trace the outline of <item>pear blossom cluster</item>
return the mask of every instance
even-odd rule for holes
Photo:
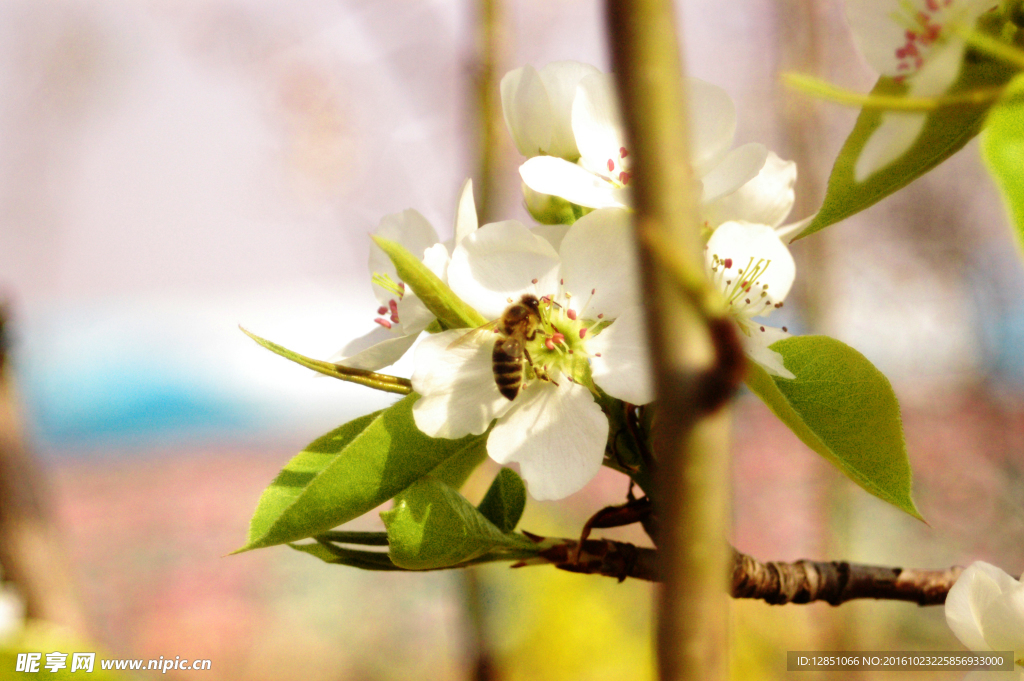
[[[637,407],[654,399],[630,213],[633,170],[611,76],[589,65],[569,61],[552,63],[538,70],[528,65],[507,74],[501,82],[503,111],[510,134],[525,160],[520,169],[527,208],[542,223],[531,227],[514,220],[478,225],[469,182],[464,186],[455,215],[455,238],[442,243],[433,227],[414,209],[385,217],[373,233],[403,245],[460,298],[492,323],[483,329],[441,329],[426,306],[408,289],[383,251],[373,245],[370,258],[373,285],[379,304],[373,316],[378,327],[343,348],[337,362],[354,368],[378,370],[414,351],[413,390],[420,396],[412,409],[416,426],[430,437],[455,438],[487,432],[487,454],[499,464],[517,463],[534,499],[560,499],[578,491],[595,476],[603,460],[610,426],[599,402],[606,395]],[[689,78],[693,158],[707,240],[706,273],[728,304],[750,359],[775,376],[794,378],[770,344],[788,335],[788,329],[766,326],[763,319],[782,306],[794,279],[796,268],[783,238],[794,228],[781,226],[793,206],[796,166],[755,143],[733,147],[737,116],[733,102],[722,88]],[[522,384],[512,400],[502,394],[496,382],[492,353],[499,337],[497,319],[526,295],[537,301],[538,320],[523,338]],[[540,206],[569,205],[572,217],[549,220]]]
[[[942,95],[953,85],[960,73],[966,50],[966,43],[960,30],[971,29],[980,16],[1001,4],[995,0],[846,0],[847,17],[857,44],[869,65],[881,75],[907,83],[907,97],[926,98]],[[882,114],[881,121],[865,145],[854,167],[855,182],[862,182],[889,166],[911,148],[923,129],[927,118],[925,113],[891,111]]]

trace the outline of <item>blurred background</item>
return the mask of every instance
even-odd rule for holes
[[[211,659],[205,679],[468,679],[482,647],[498,679],[652,679],[651,585],[536,569],[382,575],[326,565],[282,546],[234,556],[261,491],[290,457],[327,429],[392,402],[386,395],[317,376],[259,348],[238,330],[238,324],[308,356],[327,358],[372,327],[375,310],[366,264],[369,233],[384,215],[416,207],[447,239],[461,182],[479,172],[478,84],[486,54],[497,59],[497,76],[517,66],[571,58],[609,68],[599,3],[579,0],[522,0],[497,7],[500,29],[490,41],[481,38],[475,2],[390,0],[287,3],[216,0],[194,3],[130,0],[98,3],[9,1],[0,4],[0,292],[9,342],[0,441],[14,457],[15,487],[0,485],[9,526],[13,509],[29,509],[18,540],[5,536],[0,561],[23,549],[47,570],[34,573],[54,614],[74,635],[33,624],[34,650],[99,651],[103,657]],[[1018,575],[1024,567],[1024,299],[1024,273],[1001,206],[973,144],[925,178],[854,219],[794,245],[799,286],[786,310],[791,330],[833,335],[861,351],[890,377],[901,400],[918,504],[927,526],[864,493],[802,445],[755,398],[741,397],[736,413],[734,546],[763,560],[836,559],[909,567],[944,567],[984,559]],[[738,143],[758,141],[799,164],[797,220],[817,210],[830,167],[856,114],[781,89],[779,70],[800,70],[864,92],[875,78],[853,48],[838,2],[785,0],[683,0],[679,6],[688,72],[726,88],[739,107]],[[735,679],[783,679],[787,650],[957,650],[940,609],[890,602],[778,607],[733,601]],[[522,526],[539,534],[573,536],[594,510],[624,499],[625,478],[607,471],[566,503],[529,503]],[[502,136],[499,170],[487,215],[529,221],[519,197],[518,154]],[[496,469],[486,466],[471,480],[466,496],[478,499]],[[642,543],[635,529],[608,535]],[[352,525],[379,529],[372,513]]]

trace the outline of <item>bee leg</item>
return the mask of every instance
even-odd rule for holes
[[[558,383],[551,379],[543,370],[533,363],[532,359],[528,351],[524,347],[523,351],[526,359],[530,366],[533,370],[537,378],[553,383],[557,388]]]

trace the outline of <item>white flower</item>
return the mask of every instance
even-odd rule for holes
[[[373,371],[389,366],[400,359],[435,317],[412,291],[407,291],[404,282],[400,281],[394,266],[382,249],[371,241],[369,263],[374,294],[380,304],[375,321],[379,326],[367,334],[348,343],[332,360],[345,366]],[[441,279],[445,280],[451,249],[469,234],[477,229],[477,218],[471,180],[466,180],[460,193],[455,222],[455,238],[451,241],[440,244],[436,231],[418,211],[411,209],[384,217],[372,234],[399,243],[412,253],[421,257],[423,263]]]
[[[958,639],[971,651],[986,651],[1009,650],[1016,651],[1019,661],[1024,654],[1024,584],[993,565],[979,561],[967,568],[949,591],[945,605],[946,622]],[[1019,673],[1006,672],[1001,674],[979,674],[978,678],[1020,678]]]
[[[741,333],[741,340],[749,357],[771,374],[785,378],[794,379],[795,375],[785,368],[781,354],[768,348],[772,343],[789,336],[787,328],[770,327],[755,318],[766,317],[776,309],[781,308],[795,278],[795,262],[778,233],[769,225],[732,221],[720,225],[712,234],[705,251],[705,261],[709,276],[725,297]]]
[[[417,427],[429,436],[451,438],[483,433],[496,420],[486,442],[489,455],[500,464],[517,462],[534,499],[560,499],[579,490],[598,472],[603,459],[609,425],[589,388],[594,383],[610,395],[633,404],[646,404],[654,395],[638,293],[637,269],[628,212],[611,209],[595,211],[577,221],[562,237],[557,252],[549,238],[558,241],[557,230],[543,236],[514,221],[487,224],[461,242],[453,253],[447,277],[453,291],[489,319],[498,319],[510,304],[529,294],[540,299],[541,322],[534,338],[526,343],[531,362],[524,362],[523,385],[513,401],[500,394],[493,373],[492,352],[498,334],[455,330],[426,337],[417,349],[412,384],[421,397],[412,410]]]
[[[545,154],[575,161],[580,156],[572,130],[571,113],[577,85],[584,76],[600,72],[596,67],[575,61],[562,61],[548,64],[539,71],[528,65],[509,72],[502,78],[500,86],[504,119],[518,149],[523,156],[530,157]]]
[[[908,97],[934,97],[945,93],[958,77],[966,48],[964,40],[951,29],[955,26],[972,27],[980,15],[999,3],[992,0],[846,0],[847,16],[856,41],[869,64],[882,75],[908,82]],[[860,183],[898,159],[914,144],[926,121],[926,113],[900,112],[884,112],[878,127],[866,143],[855,165],[854,180]]]
[[[735,106],[724,89],[690,77],[686,82],[689,92],[692,163],[701,184],[701,204],[709,210],[704,219],[712,226],[724,219],[745,219],[774,225],[782,220],[792,206],[792,186],[795,179],[795,165],[782,161],[760,144],[747,144],[731,150],[736,124]],[[620,118],[613,80],[610,74],[597,73],[580,79],[572,107],[572,129],[580,154],[578,164],[552,156],[535,156],[521,166],[520,173],[526,185],[537,192],[559,196],[573,203],[591,208],[628,207],[630,202],[631,159]],[[752,188],[748,195],[727,199],[757,177],[761,190]],[[771,198],[766,206],[760,195],[771,189]]]

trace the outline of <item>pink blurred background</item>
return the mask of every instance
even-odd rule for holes
[[[461,573],[377,574],[330,566],[282,547],[235,556],[260,493],[291,455],[322,432],[392,400],[369,390],[319,377],[261,350],[237,330],[239,324],[301,353],[325,359],[373,325],[366,236],[383,215],[415,207],[447,237],[460,184],[474,169],[473,109],[474,5],[464,2],[166,2],[135,0],[91,4],[68,1],[0,4],[0,293],[12,302],[15,370],[29,441],[43,463],[93,641],[115,656],[211,658],[210,679],[466,679],[471,638]],[[1017,575],[1024,569],[1022,490],[1024,306],[1018,294],[1024,278],[1001,207],[972,145],[928,177],[850,221],[792,247],[801,269],[788,324],[799,331],[827,333],[859,349],[892,379],[902,403],[918,504],[930,525],[921,524],[863,492],[805,448],[753,398],[742,397],[736,415],[735,546],[764,560],[840,558],[887,565],[942,567],[984,558]],[[688,71],[727,89],[739,106],[738,142],[759,141],[800,164],[796,219],[817,209],[829,169],[855,114],[784,90],[776,78],[781,69],[811,70],[845,87],[867,90],[874,77],[853,49],[838,2],[686,1],[679,4]],[[494,566],[479,573],[487,639],[504,679],[651,679],[650,585]],[[959,649],[938,608],[871,602],[834,608],[734,603],[735,678],[782,678],[787,649]],[[505,68],[571,58],[608,68],[598,3],[575,0],[525,0],[505,7]],[[561,504],[530,503],[522,527],[541,533],[573,535],[595,509],[623,500],[625,481],[607,470],[588,488]],[[513,150],[500,216],[523,220]],[[489,465],[472,480],[467,494],[479,496],[495,469]],[[643,542],[634,529],[610,535]],[[379,529],[379,519],[366,517],[355,524]]]

